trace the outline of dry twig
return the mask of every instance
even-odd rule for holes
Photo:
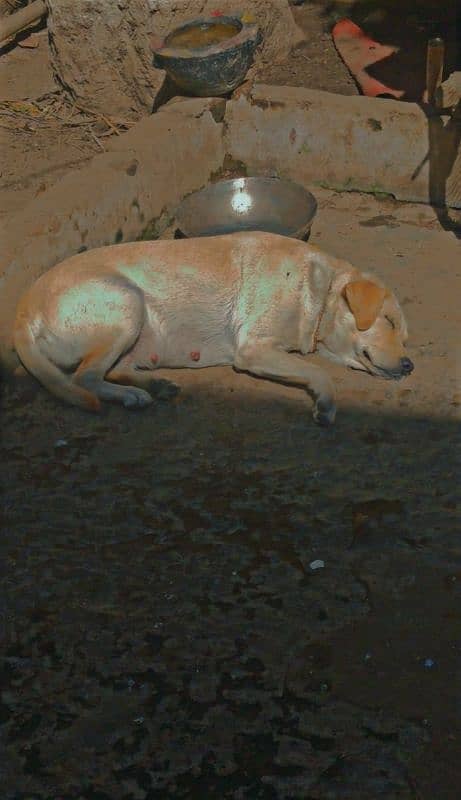
[[[0,101],[0,120],[2,120],[2,126],[12,130],[24,130],[25,125],[31,120],[37,128],[48,129],[83,127],[87,127],[91,136],[102,150],[105,149],[95,132],[97,128],[99,136],[106,136],[118,135],[133,125],[133,121],[113,119],[106,115],[94,112],[81,106],[78,102],[72,101],[60,94],[46,96],[40,99],[32,101]]]

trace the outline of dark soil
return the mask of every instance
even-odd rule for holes
[[[292,8],[295,20],[305,34],[307,41],[296,49],[289,59],[267,66],[258,73],[257,80],[262,83],[310,88],[346,95],[355,95],[359,93],[354,81],[335,48],[331,34],[334,18],[328,9],[328,4],[307,3],[302,6]]]
[[[343,409],[335,429],[317,430],[299,401],[252,392],[250,386],[213,389],[212,376],[208,385],[137,415],[113,408],[96,421],[75,410],[59,406],[48,396],[6,398],[3,411],[2,474],[4,517],[1,551],[4,579],[2,594],[2,756],[0,774],[3,800],[159,800],[163,798],[345,800],[439,800],[459,797],[461,568],[455,445],[460,439],[455,423]]]

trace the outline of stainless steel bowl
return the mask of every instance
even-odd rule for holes
[[[209,236],[247,230],[261,230],[301,239],[306,238],[312,224],[317,208],[317,203],[314,196],[300,185],[290,181],[276,178],[258,177],[249,177],[220,181],[188,196],[177,209],[176,218],[180,231],[187,237]]]

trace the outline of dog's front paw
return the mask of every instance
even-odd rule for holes
[[[176,384],[169,380],[161,379],[153,379],[149,385],[149,391],[152,397],[156,400],[163,401],[167,401],[171,400],[177,396],[181,388]]]
[[[314,406],[313,415],[314,420],[319,426],[328,427],[334,423],[336,415],[336,406],[330,401],[319,400]]]

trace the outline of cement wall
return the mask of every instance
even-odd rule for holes
[[[249,93],[228,104],[226,112],[226,149],[236,158],[245,162],[250,172],[271,169],[280,175],[305,184],[318,184],[329,188],[391,194],[399,200],[427,203],[436,200],[461,208],[461,159],[459,143],[461,125],[436,117],[430,120],[417,104],[363,97],[350,97],[293,87],[255,85]]]

